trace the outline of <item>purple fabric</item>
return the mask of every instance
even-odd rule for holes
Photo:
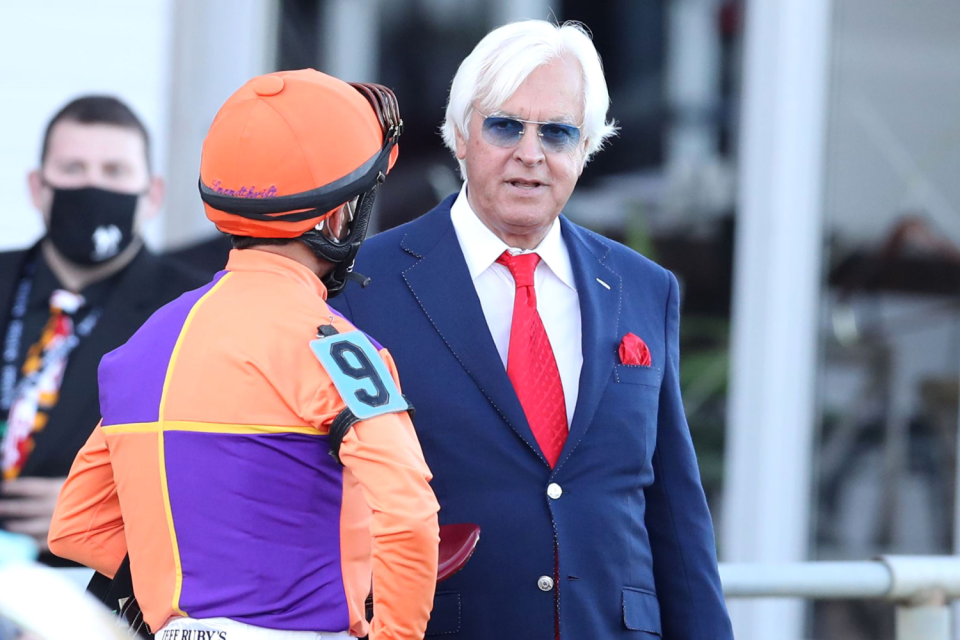
[[[371,336],[365,332],[357,328],[375,347],[379,351],[383,350],[383,346]],[[332,313],[345,320],[351,324],[351,326],[355,326],[351,321],[347,320],[347,318],[336,309],[330,306],[329,309]]]
[[[153,422],[159,420],[159,407],[165,378],[170,358],[187,316],[198,300],[212,288],[226,272],[222,270],[204,287],[188,292],[156,311],[147,321],[124,345],[105,355],[101,361],[98,372],[102,426],[132,423]]]
[[[293,433],[275,434],[233,434],[169,431],[164,435],[167,478],[172,514],[179,547],[183,577],[180,605],[192,618],[227,617],[245,623],[277,629],[339,632],[349,628],[349,617],[342,577],[339,540],[342,491],[342,470],[330,455],[327,437]]]

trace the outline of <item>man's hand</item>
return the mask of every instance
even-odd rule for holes
[[[27,535],[34,539],[41,551],[48,551],[47,538],[54,510],[60,490],[66,478],[23,477],[4,481],[0,493],[0,520],[7,531]]]

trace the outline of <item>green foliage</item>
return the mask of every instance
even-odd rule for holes
[[[709,497],[717,497],[722,489],[726,419],[726,401],[729,373],[729,321],[723,318],[687,316],[682,319],[680,336],[681,352],[680,382],[688,421],[696,450],[705,491]]]

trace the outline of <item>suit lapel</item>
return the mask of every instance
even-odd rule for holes
[[[558,470],[576,448],[592,423],[601,397],[612,373],[618,341],[617,333],[621,308],[622,280],[605,262],[610,249],[602,242],[561,216],[561,227],[575,276],[581,314],[583,360],[576,406],[569,434],[557,465]]]
[[[547,464],[529,426],[489,331],[483,311],[452,224],[449,211],[454,198],[449,199],[415,223],[401,241],[402,249],[418,260],[402,272],[403,278],[432,325],[455,357],[494,408],[519,437]]]
[[[0,274],[4,274],[0,279],[0,336],[5,336],[10,314],[13,305],[13,298],[23,275],[24,265],[32,255],[36,255],[36,244],[31,250],[9,252],[0,254]]]
[[[99,360],[103,355],[125,343],[128,338],[147,318],[152,310],[151,305],[155,305],[153,297],[157,295],[159,274],[158,259],[144,248],[124,271],[114,289],[104,302],[100,319],[94,329],[88,337],[81,341],[72,357],[76,356],[80,361],[92,357],[99,368]],[[58,408],[62,405],[62,400],[58,404]]]
[[[125,343],[130,334],[145,321],[150,312],[151,299],[158,287],[156,280],[158,276],[156,258],[144,249],[126,269],[117,285],[104,302],[100,319],[91,334],[79,344],[76,351],[71,357],[75,356],[83,360],[93,355],[99,367],[99,357]]]

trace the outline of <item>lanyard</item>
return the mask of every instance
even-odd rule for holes
[[[3,344],[2,365],[0,372],[0,419],[4,418],[12,406],[16,393],[19,374],[18,362],[22,347],[24,322],[29,299],[33,286],[37,260],[35,259],[29,262],[23,271],[23,275],[17,287]],[[101,308],[93,308],[81,319],[75,319],[74,328],[75,339],[70,346],[70,350],[76,347],[80,340],[91,333],[99,320],[101,313]]]
[[[17,365],[21,348],[23,329],[23,318],[26,313],[30,293],[32,289],[37,260],[33,259],[28,262],[17,288],[3,344],[2,365],[0,372],[0,412],[4,414],[9,411],[12,404],[18,373]]]

